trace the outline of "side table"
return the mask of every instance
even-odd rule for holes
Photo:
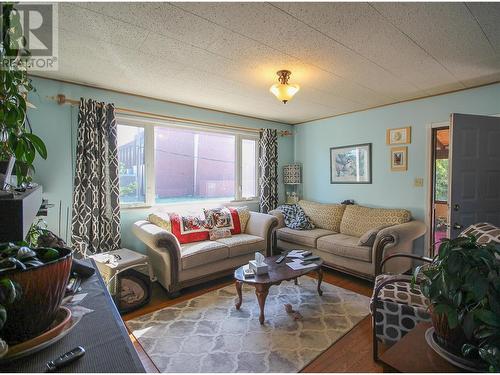
[[[396,343],[380,355],[380,360],[385,364],[389,366],[391,370],[398,372],[423,373],[453,373],[464,372],[464,370],[453,365],[444,359],[433,350],[427,343],[425,336],[427,329],[431,327],[431,323],[425,322],[420,322],[414,329],[409,332]]]
[[[95,262],[106,284],[111,295],[114,297],[119,289],[119,281],[117,276],[121,273],[129,269],[143,266],[147,266],[149,277],[152,282],[156,281],[156,278],[151,264],[150,264],[148,256],[125,248],[98,254],[90,256]]]

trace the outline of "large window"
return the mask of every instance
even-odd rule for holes
[[[253,134],[210,131],[195,127],[189,127],[170,124],[147,123],[139,120],[118,120],[118,148],[120,171],[120,196],[122,205],[141,205],[170,204],[201,201],[226,201],[255,199],[257,195],[257,137]]]

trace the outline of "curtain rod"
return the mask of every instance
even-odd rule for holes
[[[230,125],[219,123],[202,121],[163,115],[153,113],[134,110],[126,108],[115,107],[116,112],[120,113],[137,115],[143,117],[184,123],[188,123],[213,127],[237,130],[241,130],[258,133],[264,129],[253,128],[235,125]],[[58,94],[57,96],[48,98],[56,101],[59,105],[69,104],[70,105],[79,105],[81,101],[67,98],[64,94]],[[278,130],[278,134],[281,136],[292,136],[293,132],[286,130]]]

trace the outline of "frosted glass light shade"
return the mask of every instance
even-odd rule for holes
[[[277,98],[285,104],[290,100],[292,99],[295,94],[299,91],[300,87],[299,85],[295,84],[291,84],[275,83],[277,84],[273,84],[270,88],[270,92],[274,94]]]

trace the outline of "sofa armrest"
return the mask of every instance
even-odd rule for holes
[[[173,234],[146,220],[142,220],[134,223],[132,227],[132,231],[134,235],[147,245],[151,264],[152,264],[156,275],[161,284],[169,291],[173,291],[178,283],[178,277],[180,265],[181,254],[181,250],[179,242]]]
[[[251,211],[249,220],[246,227],[245,233],[261,237],[266,239],[266,255],[270,256],[272,252],[272,239],[274,230],[278,224],[278,220],[275,216],[268,214],[260,213]]]
[[[283,214],[280,210],[277,209],[273,210],[272,210],[267,213],[276,217],[278,221],[277,229],[285,227],[284,215]]]
[[[383,229],[378,233],[374,243],[373,248],[375,263],[375,277],[382,272],[382,260],[394,253],[406,253],[411,254],[413,249],[413,241],[426,233],[426,226],[423,222],[414,220],[406,223],[391,226]],[[397,267],[396,263],[393,267]]]

